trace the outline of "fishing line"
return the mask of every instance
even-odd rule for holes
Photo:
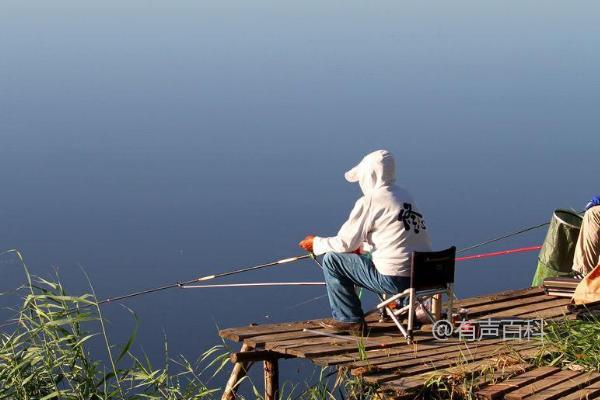
[[[319,300],[328,296],[328,294],[326,293],[321,295],[320,295],[303,301],[299,303],[294,304],[290,306],[286,307],[286,309],[292,309],[297,308],[302,306]]]
[[[472,250],[483,246],[489,244],[493,243],[512,237],[549,225],[551,222],[544,222],[546,223],[539,224],[525,228],[521,229],[517,231],[502,235],[502,236],[481,242],[459,250],[458,249],[457,254],[458,254]]]
[[[321,270],[324,270],[324,268],[317,258],[317,257],[313,251],[309,252],[309,256],[311,257]]]

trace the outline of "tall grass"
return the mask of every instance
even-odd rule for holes
[[[68,295],[58,276],[51,280],[31,275],[20,252],[12,250],[22,265],[26,283],[16,291],[22,294],[22,302],[15,310],[14,318],[8,323],[0,323],[0,397],[21,400],[40,400],[61,399],[72,400],[152,399],[181,400],[185,399],[220,398],[222,388],[209,386],[219,372],[228,365],[229,353],[224,345],[215,346],[204,352],[194,363],[181,356],[176,358],[169,357],[167,341],[164,341],[164,362],[160,367],[154,366],[148,357],[135,354],[132,350],[138,331],[138,320],[134,312],[129,310],[136,323],[126,342],[118,346],[112,343],[91,283],[91,293],[78,296]],[[287,383],[282,385],[280,398],[287,400],[330,400],[336,398],[358,400],[375,398],[376,388],[365,384],[360,378],[355,378],[334,369],[321,369],[316,378],[304,382],[304,387]],[[254,398],[262,399],[260,392],[248,375],[245,379]],[[99,359],[91,353],[90,348],[99,346],[105,355]],[[358,351],[365,355],[364,343],[359,342]]]
[[[510,342],[505,342],[502,350],[488,357],[488,361],[475,368],[472,365],[473,354],[468,351],[460,351],[453,365],[443,369],[433,371],[427,374],[428,378],[421,389],[414,394],[416,399],[427,399],[444,400],[449,399],[472,400],[478,399],[476,393],[482,385],[492,384],[517,374],[524,372],[522,365],[524,361],[517,351],[513,348]]]
[[[191,362],[182,357],[175,359],[169,357],[165,341],[165,361],[162,367],[154,367],[148,358],[134,355],[131,350],[137,334],[137,324],[126,343],[118,346],[112,344],[106,331],[101,311],[93,294],[74,296],[67,294],[59,280],[51,281],[30,274],[19,252],[13,251],[21,261],[25,272],[26,284],[21,288],[23,299],[12,323],[4,326],[0,334],[0,398],[45,400],[52,399],[197,399],[211,396],[218,389],[210,389],[205,382],[227,364],[228,354],[221,345],[210,349],[196,362]],[[90,352],[90,343],[99,338],[106,354],[107,363],[94,358]]]
[[[299,389],[299,385],[289,386],[289,391],[282,390],[280,397],[283,400],[332,400],[337,399],[360,400],[371,400],[380,399],[378,387],[364,382],[363,378],[350,375],[346,370],[332,367],[326,367],[320,369],[317,373],[316,379],[310,379],[311,384],[305,383],[305,388],[298,393]]]
[[[548,365],[573,369],[578,370],[586,370],[600,372],[600,318],[593,313],[589,313],[585,319],[579,320],[561,319],[563,320],[548,322],[544,328],[544,334],[542,342],[542,347],[538,356],[535,361],[537,365]]]

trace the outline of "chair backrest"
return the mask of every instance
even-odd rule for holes
[[[454,282],[456,247],[453,246],[445,250],[434,252],[413,252],[411,259],[411,287],[417,290],[424,290],[440,288],[445,288],[450,283]]]

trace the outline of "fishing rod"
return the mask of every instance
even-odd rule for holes
[[[321,266],[313,252],[299,256],[286,258],[271,262],[250,267],[246,267],[230,271],[205,276],[181,282],[177,282],[122,295],[104,299],[95,303],[87,304],[70,310],[66,313],[70,313],[91,307],[131,298],[143,295],[175,288],[183,288],[194,283],[203,282],[223,277],[230,276],[242,273],[294,262],[309,258],[312,258]],[[8,323],[0,324],[0,328],[12,325],[19,321],[9,321]],[[17,256],[23,261],[20,252],[16,251]],[[10,250],[0,254],[2,255],[15,250]],[[266,286],[263,282],[262,286]],[[300,284],[306,284],[305,282]],[[209,285],[204,286],[209,287]]]
[[[493,243],[512,237],[543,227],[549,225],[551,221],[546,222],[519,229],[519,230],[505,234],[501,236],[478,243],[459,250],[458,249],[457,254],[463,253],[485,245]],[[576,210],[572,209],[575,213],[579,214],[583,214],[586,210]]]
[[[223,284],[196,285],[186,285],[181,288],[186,289],[192,289],[215,288],[245,287],[265,287],[288,286],[323,286],[327,284],[324,282],[260,282],[258,283],[245,283]]]
[[[469,260],[487,258],[518,253],[529,252],[539,250],[543,247],[540,244],[535,246],[531,246],[499,251],[479,254],[459,257],[455,258],[455,261],[465,261]]]
[[[196,283],[247,272],[294,262],[309,258],[317,258],[311,253],[305,255],[292,257],[254,266],[250,267],[246,267],[226,272],[209,275],[181,282],[177,282],[166,285],[148,289],[123,295],[105,299],[96,304],[99,305],[125,299],[174,288],[181,288]]]
[[[459,250],[458,249],[457,254],[469,251],[482,246],[493,243],[512,237],[549,225],[551,222],[544,222],[546,223],[537,224],[529,227],[523,228],[514,232],[508,233],[498,237],[481,242]]]

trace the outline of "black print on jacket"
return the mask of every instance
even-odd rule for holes
[[[416,212],[412,210],[412,205],[409,203],[404,203],[403,208],[400,212],[397,220],[402,222],[406,231],[411,231],[411,225],[417,235],[421,230],[426,230],[425,223],[422,214]]]

